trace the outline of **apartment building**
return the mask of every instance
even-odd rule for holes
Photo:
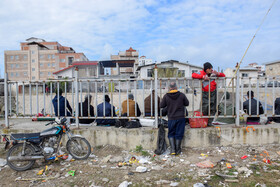
[[[115,60],[134,61],[133,66],[134,67],[124,65],[124,66],[120,68],[120,73],[133,74],[135,74],[138,67],[139,56],[139,52],[135,50],[131,47],[127,50],[125,51],[121,51],[117,54],[119,55],[111,55],[111,60]],[[110,70],[113,71],[115,71],[115,69]]]
[[[63,46],[57,42],[49,42],[38,38],[32,37],[23,42],[20,43],[20,50],[6,50],[4,53],[5,71],[8,75],[9,80],[20,81],[24,81],[30,80],[34,81],[51,79],[54,78],[53,72],[63,69],[71,65],[75,61],[88,61],[87,57],[82,53],[76,53],[72,47]]]

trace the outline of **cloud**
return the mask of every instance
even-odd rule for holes
[[[78,1],[70,0],[65,1],[47,0],[36,1],[30,0],[1,0],[0,5],[0,40],[0,67],[3,75],[4,50],[19,50],[19,43],[32,36],[44,39],[48,41],[57,41],[66,46],[71,46],[78,52],[84,52],[90,60],[97,60],[109,58],[111,54],[116,54],[131,47],[139,50],[140,54],[158,61],[173,59],[202,65],[206,61],[210,61],[223,68],[235,66],[236,62],[240,61],[252,37],[271,4],[273,0],[262,0],[242,1],[232,0],[228,1],[220,0],[209,1],[205,0],[198,1],[184,0],[173,1],[141,0],[96,0],[92,1],[82,0]],[[280,59],[279,50],[280,34],[280,3],[276,2],[251,46],[244,60],[244,65],[253,62],[262,63]]]

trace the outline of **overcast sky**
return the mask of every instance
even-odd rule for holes
[[[171,59],[198,65],[208,61],[212,63],[215,69],[220,68],[234,67],[236,63],[240,61],[254,34],[264,16],[274,0],[184,0],[80,0],[1,0],[0,5],[0,64],[1,74],[3,78],[4,58],[4,50],[19,50],[19,43],[30,37],[42,38],[48,41],[57,41],[63,45],[73,47],[76,52],[83,52],[91,60],[99,60],[110,59],[110,55],[123,51],[131,47],[139,51],[140,56],[144,55],[158,62]],[[253,62],[261,64],[272,61],[280,60],[280,4],[279,0],[274,5],[257,35],[243,61],[243,66]]]

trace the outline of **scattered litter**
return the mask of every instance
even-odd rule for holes
[[[66,160],[64,160],[70,162],[71,161],[73,157],[69,154]]]
[[[110,158],[111,160],[112,155],[108,155],[108,156],[102,159],[101,162],[105,163],[109,162]]]
[[[40,180],[45,181],[43,180],[57,179],[55,177],[41,178],[28,178],[24,179],[24,178],[19,177],[14,180],[16,181],[36,181]]]
[[[205,185],[201,183],[196,183],[192,186],[195,187],[205,187]]]
[[[4,159],[0,158],[0,167],[4,167],[7,163],[6,159]]]
[[[264,163],[271,164],[271,161],[268,159],[264,158],[263,161]]]
[[[232,168],[231,164],[230,163],[226,163],[227,168],[230,168],[228,169]]]
[[[164,180],[163,180],[156,181],[156,184],[159,185],[170,184],[171,182],[172,181]]]
[[[109,183],[109,179],[107,178],[103,178],[102,181],[107,183],[108,181]]]
[[[245,159],[249,156],[245,155],[241,157],[241,159]]]
[[[120,187],[127,187],[133,183],[127,181],[123,181],[119,186]]]
[[[172,182],[170,185],[170,186],[175,187],[179,185],[179,183],[177,182]]]
[[[202,168],[213,168],[214,166],[214,164],[209,160],[205,160],[207,161],[200,162],[195,165],[199,167]]]
[[[106,168],[108,166],[106,165],[103,165],[99,167],[103,168]]]
[[[136,169],[136,172],[138,172],[142,173],[147,171],[147,168],[142,166],[138,166]]]
[[[237,178],[237,175],[228,175],[218,172],[220,171],[215,171],[215,174],[225,179],[233,179]]]
[[[240,181],[237,179],[225,179],[225,182],[238,183]]]
[[[69,175],[74,176],[75,174],[75,170],[70,170],[68,173]]]
[[[131,160],[130,158],[129,163],[134,164],[135,163],[139,163],[139,162],[135,157],[131,157]]]

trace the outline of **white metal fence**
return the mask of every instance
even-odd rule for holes
[[[203,116],[194,116],[194,111],[200,111],[202,114],[202,80],[187,78],[157,78],[157,70],[155,70],[154,77],[149,79],[141,79],[137,78],[131,79],[82,79],[77,77],[77,71],[74,79],[38,81],[9,81],[6,74],[4,82],[0,82],[4,87],[5,119],[6,126],[9,126],[9,118],[31,118],[42,111],[44,117],[55,117],[53,105],[53,99],[59,89],[63,89],[63,95],[68,101],[73,110],[69,118],[75,118],[77,126],[79,126],[79,119],[119,119],[150,118],[155,119],[156,127],[158,124],[158,117],[162,117],[162,110],[158,110],[158,95],[161,100],[168,91],[168,87],[171,82],[176,82],[179,91],[185,93],[190,103],[186,109],[190,114],[185,117],[194,118],[212,118],[216,117],[229,118],[235,118],[235,124],[238,126],[240,122],[240,117],[279,117],[280,115],[276,115],[274,102],[276,98],[280,96],[279,80],[275,77],[245,78],[233,78],[228,77],[222,78],[215,78],[217,83],[217,91],[216,98],[218,110],[218,104],[224,104],[224,111],[217,112],[215,116],[210,114],[210,106],[207,114]],[[260,114],[259,109],[259,102],[256,115],[252,115],[250,110],[245,114],[240,114],[239,110],[243,111],[243,102],[247,98],[245,94],[249,91],[254,91],[256,99],[262,103],[264,108],[264,114]],[[122,105],[123,101],[128,99],[129,94],[134,94],[134,101],[138,104],[141,111],[141,116],[130,116],[129,111],[126,117],[122,115]],[[80,117],[84,115],[79,113],[79,102],[82,110],[82,103],[86,95],[92,95],[93,99],[91,103],[94,108],[94,116],[89,116]],[[99,103],[104,103],[106,94],[110,97],[112,106],[111,111],[111,116],[105,116],[105,107],[103,107],[103,116],[97,116],[97,107]],[[145,112],[145,98],[152,94],[152,90],[156,91],[153,98],[152,96],[149,104],[151,109],[151,116]],[[229,115],[226,111],[227,102],[231,102],[234,109]],[[224,96],[226,92],[230,93],[231,99],[227,100]],[[116,107],[116,116],[113,115],[113,106]],[[57,101],[58,111],[60,111],[60,104],[59,99]],[[65,114],[67,114],[66,110],[67,106],[65,101]],[[127,112],[130,109],[127,101]],[[88,114],[90,114],[90,109],[88,106]],[[62,117],[58,112],[58,117]],[[249,104],[251,108],[251,100]],[[136,112],[136,104],[134,109]]]

